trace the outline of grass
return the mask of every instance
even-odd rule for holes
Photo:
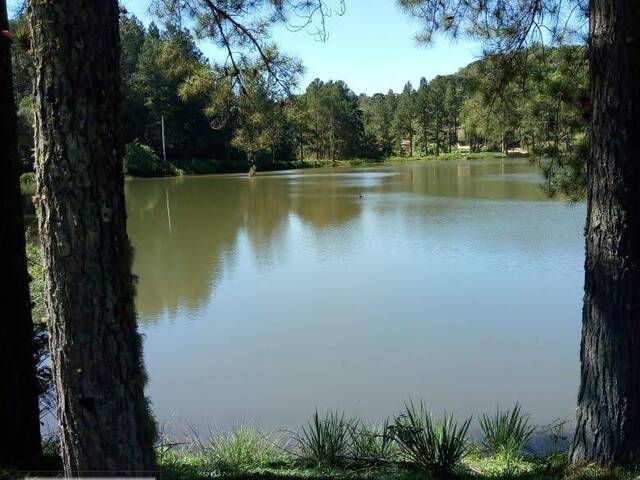
[[[466,437],[471,421],[471,417],[459,424],[451,415],[446,415],[440,419],[434,419],[431,413],[426,410],[422,402],[416,406],[412,401],[405,405],[404,412],[397,417],[394,427],[395,435],[400,447],[401,454],[412,463],[425,470],[440,475],[450,475],[468,452],[469,444]]]
[[[302,429],[298,438],[302,457],[312,463],[319,465],[332,467],[340,464],[349,455],[351,444],[352,432],[355,427],[354,419],[346,419],[344,415],[334,411],[329,411],[322,416],[316,411],[311,420]]]
[[[393,461],[398,459],[399,451],[392,425],[388,419],[376,424],[369,426],[360,420],[356,422],[351,434],[351,456],[362,462],[372,464],[378,464],[388,461]]]
[[[212,434],[205,451],[211,461],[219,467],[230,469],[236,469],[241,466],[264,466],[278,459],[281,454],[280,439],[277,435],[264,434],[258,429],[249,425],[243,425],[233,428],[228,432]]]
[[[484,414],[479,419],[480,425],[484,435],[483,445],[487,451],[495,455],[502,455],[508,458],[522,453],[534,432],[535,428],[530,424],[528,416],[522,413],[521,405],[517,404],[510,410],[502,411],[498,408],[495,414],[491,416]]]
[[[287,447],[284,434],[268,434],[251,425],[240,425],[227,432],[212,432],[204,441],[194,432],[187,444],[173,443],[165,435],[161,445],[157,446],[158,478],[165,480],[202,480],[209,479],[232,480],[345,480],[432,480],[442,478],[462,480],[630,480],[638,478],[637,472],[619,469],[609,470],[591,465],[578,468],[569,466],[566,453],[556,453],[539,458],[529,455],[510,459],[486,451],[482,445],[473,445],[465,439],[469,420],[458,423],[450,416],[434,420],[421,403],[417,405],[410,403],[394,420],[370,426],[361,421],[348,418],[336,411],[321,415],[316,412],[305,427],[309,441],[314,445],[312,450],[321,461],[310,461],[309,452],[302,445]],[[44,471],[60,471],[61,465],[57,456],[49,454],[37,469],[40,474]],[[0,479],[21,477],[16,471],[0,471]],[[303,442],[304,435],[299,433],[290,437]]]
[[[445,477],[457,480],[625,480],[634,480],[638,478],[636,472],[618,469],[609,470],[591,465],[578,468],[568,466],[566,455],[551,463],[546,459],[522,458],[515,464],[508,467],[504,460],[493,456],[487,456],[477,452],[470,452],[462,459],[458,469],[446,475],[417,470],[412,465],[399,463],[364,467],[360,465],[345,465],[332,467],[317,465],[310,465],[293,456],[279,457],[265,465],[244,465],[234,470],[221,470],[195,455],[176,455],[172,458],[165,457],[159,461],[160,476],[164,480],[191,480],[210,479],[233,480],[319,480],[342,479],[367,480],[432,480]]]
[[[163,479],[190,479],[210,478],[231,479],[379,479],[383,480],[428,479],[444,477],[468,480],[486,479],[551,480],[631,480],[630,472],[609,472],[596,468],[569,469],[566,452],[558,452],[542,457],[517,453],[511,456],[497,453],[500,445],[511,445],[515,438],[522,446],[530,436],[531,426],[518,405],[504,412],[498,410],[495,416],[482,416],[490,434],[480,443],[475,445],[466,438],[471,419],[460,422],[450,415],[435,419],[426,409],[423,402],[416,404],[410,401],[394,419],[371,425],[337,411],[329,411],[323,414],[316,411],[299,432],[290,435],[291,441],[286,441],[282,435],[265,434],[254,427],[237,427],[226,433],[213,434],[204,444],[195,436],[192,446],[180,452],[159,449],[159,463]],[[487,449],[488,443],[496,448]]]

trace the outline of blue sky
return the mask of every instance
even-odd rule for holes
[[[342,16],[333,16],[328,19],[329,38],[324,44],[306,32],[291,32],[281,26],[274,29],[273,38],[285,52],[302,59],[307,71],[301,82],[303,89],[313,78],[344,80],[357,93],[385,92],[389,90],[400,91],[406,82],[410,81],[416,86],[422,76],[431,79],[437,75],[453,73],[478,57],[481,52],[479,45],[462,40],[453,44],[442,38],[430,47],[417,46],[414,37],[420,25],[400,11],[395,0],[346,0],[346,13]],[[147,11],[149,1],[145,0],[121,0],[127,9],[147,24],[153,19]],[[206,55],[215,55],[215,47],[201,42],[200,47]],[[9,0],[10,11],[18,0]],[[327,0],[331,4],[337,5],[337,0]]]

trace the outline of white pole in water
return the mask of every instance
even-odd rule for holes
[[[165,189],[166,205],[167,216],[168,222],[169,233],[172,234],[172,225],[171,216],[170,205],[169,200],[168,189]]]
[[[168,162],[167,161],[166,153],[165,136],[165,130],[164,117],[162,114],[161,119],[162,141],[163,159],[164,163]]]

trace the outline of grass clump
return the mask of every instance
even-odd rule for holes
[[[471,420],[470,417],[460,424],[451,415],[446,415],[441,419],[434,420],[431,413],[427,412],[422,401],[418,407],[411,402],[406,405],[403,413],[396,417],[396,422],[393,428],[402,455],[410,462],[421,468],[436,474],[443,475],[449,475],[461,461],[468,451],[469,446],[466,438]]]
[[[206,442],[201,442],[198,438],[194,442],[199,448],[199,452],[194,456],[202,458],[208,463],[223,471],[230,470],[237,470],[264,466],[275,463],[282,459],[282,450],[278,444],[280,439],[277,435],[266,434],[250,424],[244,424],[233,428],[225,432],[211,432]]]
[[[355,424],[351,436],[351,450],[353,458],[359,462],[365,462],[371,464],[376,464],[388,460],[395,460],[398,455],[398,448],[392,426],[387,418],[383,421],[372,426],[367,426],[364,422],[360,421]]]
[[[520,455],[526,446],[534,432],[535,428],[530,424],[528,416],[522,413],[520,404],[516,403],[514,407],[510,410],[502,411],[498,408],[494,416],[489,416],[484,414],[480,417],[479,422],[484,435],[484,439],[482,445],[487,451],[495,455],[511,456],[516,455]]]
[[[349,453],[355,421],[351,419],[345,419],[344,414],[340,414],[336,411],[328,411],[323,417],[316,411],[311,420],[302,429],[298,439],[302,456],[305,460],[310,461],[319,465],[331,467],[339,465]]]

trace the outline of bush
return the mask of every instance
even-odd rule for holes
[[[521,412],[521,407],[517,402],[513,409],[501,412],[498,408],[494,416],[482,415],[479,421],[484,434],[483,445],[490,453],[507,456],[519,455],[526,446],[534,431],[534,427],[530,425],[528,417]]]
[[[32,185],[35,184],[36,180],[35,173],[33,172],[26,172],[20,175],[20,184],[24,186]]]
[[[417,407],[412,402],[406,404],[404,412],[396,418],[393,428],[402,454],[411,462],[417,466],[438,475],[449,475],[468,452],[468,445],[466,435],[472,418],[469,418],[459,425],[452,416],[445,415],[441,420],[434,420],[431,414],[426,411],[422,402]]]
[[[147,145],[142,144],[136,141],[125,146],[124,167],[125,174],[135,176],[145,177],[156,176],[160,176],[172,173],[173,170],[171,166],[163,163],[153,149]]]
[[[307,425],[302,428],[302,432],[299,439],[302,455],[305,459],[324,466],[336,466],[349,453],[351,434],[355,426],[355,421],[345,419],[344,414],[339,414],[336,412],[329,411],[321,418],[317,410]]]

